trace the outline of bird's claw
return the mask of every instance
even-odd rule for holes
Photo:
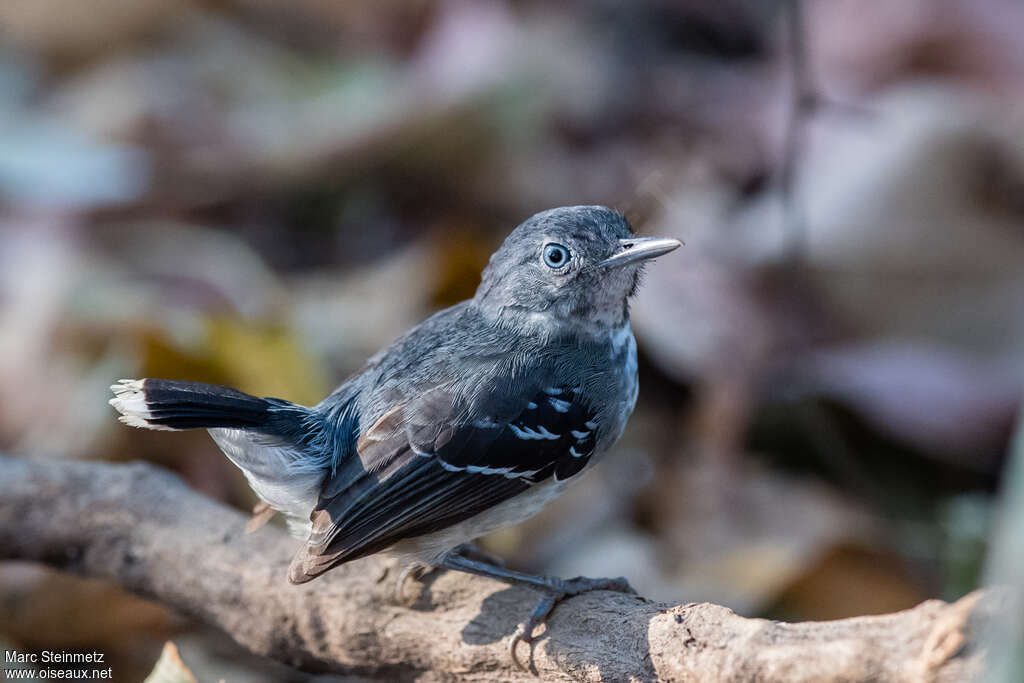
[[[529,672],[528,668],[522,664],[517,655],[517,646],[521,641],[530,645],[534,642],[533,631],[539,624],[543,623],[547,616],[551,612],[558,602],[570,596],[562,591],[546,594],[538,603],[528,619],[518,626],[516,631],[510,639],[509,644],[509,651],[514,664],[522,671]],[[532,649],[531,647],[530,662],[532,666]]]
[[[508,645],[509,654],[516,668],[524,672],[529,672],[528,668],[522,664],[517,654],[517,647],[520,642],[524,642],[531,646],[533,642],[532,635],[527,635],[525,631],[525,622],[518,626],[516,631],[509,640]],[[532,651],[531,653],[531,662],[532,660]]]
[[[552,587],[538,603],[528,619],[518,626],[515,633],[509,639],[508,648],[510,656],[515,666],[522,671],[529,673],[530,669],[521,662],[517,653],[517,645],[522,642],[532,646],[534,640],[533,630],[542,623],[558,603],[565,599],[596,590],[607,590],[631,594],[637,594],[624,577],[612,579],[602,578],[575,577],[577,578],[560,581],[557,588]],[[529,664],[532,666],[532,647],[531,648]]]
[[[412,564],[403,568],[396,581],[394,598],[397,604],[402,605],[406,604],[404,597],[404,587],[407,581],[411,578],[418,580],[424,576],[430,568],[426,565],[418,564]]]

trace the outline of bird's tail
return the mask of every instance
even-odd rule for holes
[[[130,426],[158,430],[179,430],[199,428],[224,428],[261,430],[273,423],[274,409],[287,402],[274,399],[259,398],[229,387],[192,382],[158,379],[125,380],[110,387],[115,396],[108,402],[121,414],[120,421]]]
[[[331,462],[332,454],[324,438],[323,417],[313,409],[279,399],[256,397],[228,387],[192,382],[158,379],[123,380],[111,387],[115,397],[108,402],[121,414],[120,421],[131,426],[156,430],[208,429],[221,450],[241,469],[257,495],[274,509],[285,513],[296,536],[308,535],[309,515],[315,505],[321,482]]]

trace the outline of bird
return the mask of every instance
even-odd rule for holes
[[[626,579],[560,578],[516,572],[474,550],[472,540],[532,517],[599,461],[621,436],[638,397],[637,348],[630,324],[629,301],[638,289],[644,264],[681,246],[678,240],[637,236],[623,214],[603,206],[571,206],[536,213],[515,228],[489,260],[473,297],[436,313],[378,352],[320,403],[310,408],[277,398],[259,398],[233,388],[171,379],[125,379],[112,386],[112,404],[125,425],[155,430],[206,429],[224,454],[239,468],[262,503],[283,514],[293,535],[304,541],[288,569],[288,581],[305,583],[338,565],[381,552],[397,555],[402,566],[454,569],[536,589],[543,595],[530,617],[519,626],[507,645],[515,664],[525,670],[516,654],[517,643],[533,641],[533,633],[560,600],[594,589],[632,591]]]

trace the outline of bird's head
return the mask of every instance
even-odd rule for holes
[[[637,290],[641,270],[648,260],[671,251],[681,245],[677,240],[637,237],[628,222],[620,213],[601,206],[576,206],[552,209],[534,215],[518,226],[492,256],[474,298],[474,303],[488,317],[503,324],[537,327],[553,333],[572,326],[594,330],[618,326],[628,318],[628,299]]]

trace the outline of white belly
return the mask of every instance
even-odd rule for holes
[[[284,514],[291,534],[297,538],[307,539],[311,529],[310,515],[317,502],[324,475],[320,470],[302,467],[303,455],[271,439],[246,430],[217,428],[208,430],[211,436],[225,454],[245,475],[250,486],[259,498],[276,510]]]

